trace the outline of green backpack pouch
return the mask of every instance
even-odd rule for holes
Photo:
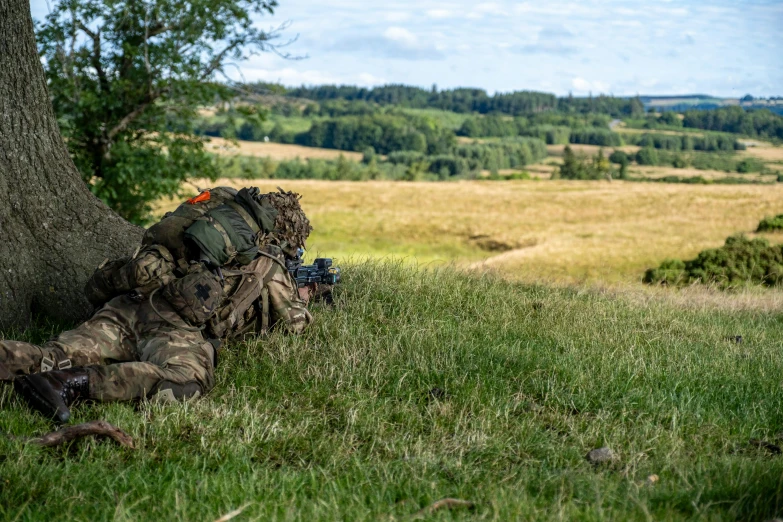
[[[184,236],[186,240],[196,245],[212,266],[224,266],[235,261],[244,266],[257,257],[260,243],[264,236],[274,230],[274,223],[278,212],[270,205],[261,205],[253,196],[259,193],[257,188],[245,188],[240,190],[235,198],[208,212],[203,217],[199,218],[185,231]]]

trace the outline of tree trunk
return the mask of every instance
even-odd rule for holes
[[[29,0],[0,0],[0,328],[24,327],[33,315],[39,313],[59,319],[76,320],[88,315],[92,309],[83,294],[83,286],[95,267],[106,258],[115,258],[131,252],[139,242],[142,230],[123,220],[90,193],[70,158],[59,131],[49,98],[44,74],[35,43]]]

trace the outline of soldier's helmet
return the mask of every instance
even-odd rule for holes
[[[270,239],[272,243],[278,246],[291,257],[295,257],[298,249],[304,249],[307,239],[312,231],[312,227],[300,204],[301,196],[294,192],[288,192],[278,187],[278,192],[260,193],[255,196],[262,205],[271,205],[277,212],[275,220],[275,230]]]

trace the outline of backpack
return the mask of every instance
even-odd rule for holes
[[[260,202],[255,198],[259,193],[258,188],[242,188],[232,200],[227,200],[221,205],[208,211],[205,215],[196,219],[184,232],[184,241],[196,246],[199,250],[199,260],[207,261],[211,266],[220,267],[236,261],[241,265],[246,265],[258,256],[259,249],[267,235],[274,230],[277,209],[267,202]]]
[[[210,211],[233,199],[238,194],[237,190],[230,187],[219,187],[212,189],[204,190],[198,195],[179,205],[174,211],[166,213],[160,221],[149,228],[145,233],[142,240],[142,246],[163,245],[177,261],[178,266],[183,270],[187,270],[187,261],[195,258],[198,254],[193,247],[185,242],[185,231],[193,224],[195,220],[204,216]]]
[[[228,186],[202,191],[199,195],[184,202],[145,232],[140,250],[132,256],[112,261],[106,260],[94,273],[85,286],[85,294],[94,306],[100,306],[114,297],[132,292],[143,297],[192,271],[191,262],[204,261],[214,267],[221,267],[235,261],[243,266],[249,263],[258,255],[259,247],[273,230],[278,211],[270,204],[259,203],[255,197],[260,193],[256,187],[237,190]]]

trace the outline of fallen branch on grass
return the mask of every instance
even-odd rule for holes
[[[64,444],[80,438],[90,436],[110,438],[121,446],[134,449],[133,439],[126,433],[120,429],[102,420],[97,420],[82,424],[66,427],[56,431],[47,434],[39,438],[30,439],[30,442],[45,447],[52,447]]]
[[[227,522],[239,515],[251,504],[248,503],[235,510],[227,513],[214,521],[216,522]]]
[[[430,514],[440,509],[445,508],[451,509],[458,508],[471,508],[475,506],[473,502],[452,498],[444,498],[420,510],[411,516],[413,519]]]

